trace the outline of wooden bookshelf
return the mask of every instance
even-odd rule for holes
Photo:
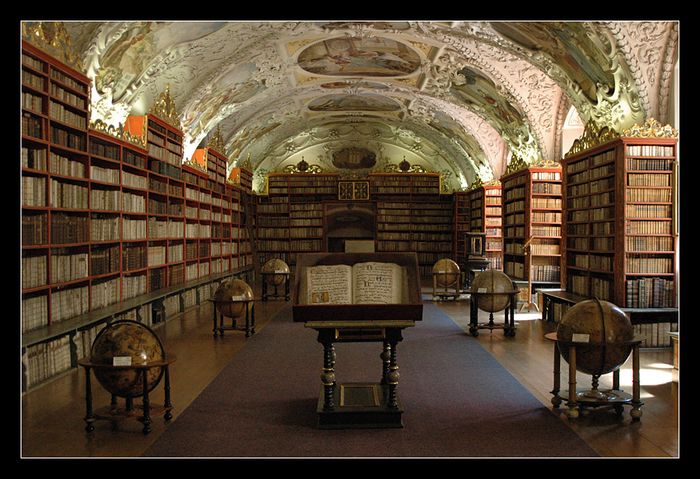
[[[470,215],[471,211],[469,195],[467,192],[456,192],[454,195],[454,237],[453,241],[454,249],[453,253],[455,262],[461,267],[466,264],[467,256],[466,233],[470,231]]]
[[[542,167],[536,166],[527,167],[523,162],[524,168],[509,173],[501,177],[502,191],[503,237],[503,262],[504,272],[514,280],[527,282],[530,278],[533,284],[550,288],[559,287],[561,266],[561,227],[562,205],[561,166]],[[525,244],[529,240],[529,253],[525,255]]]
[[[676,138],[643,138],[621,137],[569,156],[562,161],[564,172],[563,185],[566,201],[563,210],[563,255],[565,267],[562,273],[562,282],[567,291],[587,297],[597,297],[625,308],[675,308],[677,294],[675,202]]]
[[[481,231],[486,233],[485,253],[491,269],[503,270],[502,237],[501,185],[498,181],[494,184],[481,185],[464,193],[464,206],[469,201],[469,227],[468,231],[477,232]]]

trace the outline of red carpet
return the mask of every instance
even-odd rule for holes
[[[423,322],[404,331],[404,339],[398,346],[399,383],[398,388],[399,401],[404,410],[404,429],[361,429],[323,430],[316,428],[316,409],[319,392],[322,349],[315,332],[291,321],[291,308],[283,310],[259,333],[249,339],[245,347],[189,407],[183,411],[144,455],[154,457],[535,457],[589,457],[598,455],[556,416],[525,389],[473,338],[467,335],[433,304],[425,303]],[[336,344],[336,377],[338,382],[377,382],[381,374],[381,343]]]

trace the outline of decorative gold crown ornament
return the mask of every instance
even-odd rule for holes
[[[634,124],[631,128],[623,130],[622,137],[641,138],[678,138],[678,130],[672,127],[668,124],[663,126],[656,120],[650,116],[643,125]]]
[[[165,89],[158,97],[158,98],[149,111],[149,113],[156,116],[177,129],[181,129],[180,119],[173,99],[170,94],[170,87],[167,83]]]
[[[223,139],[221,135],[220,126],[219,128],[218,124],[216,129],[211,137],[208,142],[208,147],[212,148],[218,152],[223,154],[225,150],[225,147]]]
[[[512,155],[511,160],[508,165],[506,169],[505,174],[509,174],[529,167],[529,165],[521,158],[515,155]]]
[[[585,126],[583,135],[579,139],[575,140],[569,151],[565,154],[565,158],[602,144],[619,137],[619,134],[614,130],[606,126],[599,129],[593,120],[589,120]]]
[[[64,23],[60,21],[22,22],[22,38],[29,43],[64,63],[83,73],[85,73],[81,58],[75,52],[73,48],[70,36],[65,28]]]

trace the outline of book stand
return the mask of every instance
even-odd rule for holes
[[[125,366],[115,366],[107,364],[98,364],[92,363],[87,359],[80,359],[77,364],[85,369],[86,413],[84,420],[86,424],[85,431],[89,433],[95,430],[93,423],[97,420],[109,420],[112,424],[112,429],[116,428],[117,422],[130,418],[134,418],[143,423],[143,434],[148,434],[151,430],[151,416],[163,414],[166,423],[172,419],[172,405],[170,395],[170,383],[169,366],[176,358],[172,356],[165,359],[145,364]],[[91,380],[91,369],[135,370],[142,374],[143,391],[141,396],[143,403],[135,408],[133,402],[133,397],[129,396],[125,397],[125,408],[118,408],[116,395],[112,394],[109,408],[103,408],[97,412],[93,411]],[[151,406],[149,398],[148,371],[152,368],[164,368],[164,391],[165,397],[163,407]],[[142,415],[138,415],[136,409],[142,409]]]
[[[402,339],[402,332],[404,328],[415,326],[415,322],[422,319],[423,304],[421,299],[418,263],[416,253],[307,253],[298,255],[295,278],[293,316],[294,322],[304,322],[305,326],[318,332],[317,340],[323,345],[323,366],[321,376],[322,386],[317,406],[318,428],[402,428],[402,411],[396,392],[398,382],[397,345]],[[301,280],[306,277],[306,268],[319,265],[355,264],[368,261],[396,263],[403,267],[407,281],[407,302],[399,304],[307,304],[304,292],[305,286]],[[380,357],[384,366],[379,383],[355,383],[337,384],[335,374],[335,355],[334,342],[380,342],[384,345]]]

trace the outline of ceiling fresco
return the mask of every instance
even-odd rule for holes
[[[668,124],[670,89],[678,56],[678,21],[531,22],[502,21],[270,21],[65,21],[61,22],[22,22],[23,37],[36,42],[40,28],[54,42],[63,41],[93,84],[91,95],[91,122],[118,129],[129,114],[144,114],[167,87],[174,101],[185,144],[183,161],[190,158],[195,148],[205,146],[215,130],[220,130],[230,167],[248,159],[257,176],[298,162],[301,155],[327,169],[354,174],[367,171],[366,164],[374,171],[400,162],[403,157],[428,171],[442,172],[453,190],[465,188],[478,177],[484,181],[499,177],[514,154],[527,162],[559,159],[562,127],[569,108],[574,107],[582,121],[621,130],[650,117]],[[364,149],[376,155],[372,161],[334,160],[333,153],[350,148]]]

